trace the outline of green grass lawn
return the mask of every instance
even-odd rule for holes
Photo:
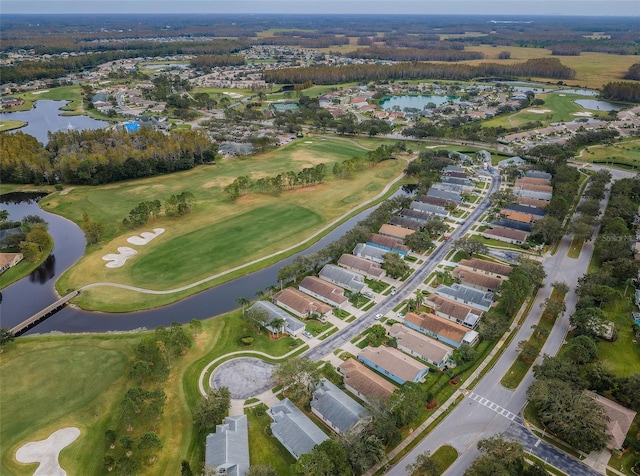
[[[276,438],[268,433],[268,429],[272,419],[265,413],[266,407],[263,405],[259,405],[247,412],[248,420],[249,424],[250,458],[251,465],[268,465],[272,467],[278,475],[284,476],[288,476],[292,474],[290,466],[295,463],[295,459],[282,445]]]
[[[437,464],[441,473],[443,473],[454,463],[458,456],[457,450],[451,446],[447,445],[443,445],[436,450],[431,456],[432,458]]]
[[[0,132],[8,131],[10,130],[17,129],[26,125],[26,123],[21,121],[9,120],[4,120],[0,121]]]
[[[618,338],[615,342],[601,340],[598,346],[598,360],[604,362],[613,369],[614,375],[622,377],[626,377],[640,372],[640,346],[632,342],[636,339],[633,334],[631,327],[633,321],[630,314],[638,309],[632,304],[633,289],[630,287],[625,298],[618,299],[613,305],[605,308],[605,314],[610,321],[614,322],[615,326],[619,333]],[[621,294],[625,289],[621,289]]]
[[[636,139],[634,140],[625,140],[617,142],[612,145],[596,145],[590,146],[582,150],[579,156],[579,160],[587,162],[611,164],[634,168],[640,166],[640,141]]]

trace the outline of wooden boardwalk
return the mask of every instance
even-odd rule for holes
[[[72,292],[53,303],[41,311],[37,313],[15,326],[10,331],[14,336],[18,336],[41,321],[45,319],[65,305],[69,301],[78,295],[80,291],[72,291]]]

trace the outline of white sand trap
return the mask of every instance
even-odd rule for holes
[[[559,94],[560,97],[564,97],[567,95],[565,94]]]
[[[143,232],[138,236],[132,236],[127,239],[127,243],[128,242],[134,245],[145,245],[158,236],[163,233],[164,233],[165,229],[163,228],[154,228],[152,232]]]
[[[586,112],[577,112],[572,114],[573,116],[582,117],[590,117],[594,114],[592,112],[588,112],[584,111]]]
[[[46,439],[27,443],[19,448],[16,453],[16,459],[21,463],[40,463],[33,476],[66,476],[67,474],[59,464],[58,458],[60,451],[75,441],[80,436],[80,430],[75,427],[68,427],[57,430]]]
[[[303,143],[307,144],[311,144],[314,142],[312,141],[306,141]]]
[[[544,114],[552,112],[551,110],[547,109],[527,109],[526,112],[528,112],[538,114]]]
[[[36,91],[32,92],[32,94],[37,95],[47,93],[50,91],[48,90],[43,90],[39,91]]]
[[[114,253],[108,254],[103,256],[102,259],[109,262],[105,264],[106,267],[111,268],[115,268],[123,266],[128,259],[136,255],[137,251],[129,247],[118,247],[118,254]]]
[[[230,97],[235,99],[242,98],[243,96],[242,94],[231,92],[223,92],[223,94],[230,96]]]

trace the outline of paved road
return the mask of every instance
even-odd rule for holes
[[[499,189],[500,183],[500,175],[493,175],[490,187],[483,200],[469,216],[464,223],[460,224],[450,236],[450,240],[446,241],[433,252],[421,267],[416,270],[406,281],[397,287],[397,295],[389,297],[364,314],[347,327],[336,333],[302,355],[314,361],[319,360],[352,339],[372,324],[377,313],[385,314],[413,293],[452,249],[452,242],[464,235],[490,206],[489,196]]]
[[[539,291],[529,314],[514,338],[493,367],[473,389],[473,393],[491,402],[512,414],[519,414],[526,403],[526,390],[533,381],[533,376],[531,370],[516,390],[509,390],[500,385],[500,380],[518,356],[516,351],[517,343],[524,339],[528,339],[532,332],[531,327],[537,323],[542,311],[540,306],[551,293],[551,283],[558,281],[566,282],[571,290],[565,298],[567,309],[564,315],[559,318],[549,335],[538,360],[538,364],[544,354],[555,355],[563,343],[569,327],[569,317],[574,311],[577,298],[574,290],[578,280],[586,271],[593,252],[593,242],[585,243],[578,259],[569,258],[567,254],[572,237],[564,237],[555,255],[546,257],[544,267],[547,274],[544,287]],[[519,438],[524,433],[511,427],[517,423],[472,398],[465,398],[435,429],[386,474],[391,475],[406,475],[405,466],[412,463],[418,455],[428,450],[433,452],[442,445],[447,444],[456,448],[460,456],[446,472],[446,476],[462,475],[479,453],[476,447],[478,440],[502,433]],[[557,458],[549,461],[572,475],[583,474],[593,474],[589,468],[573,458],[566,458],[580,465],[577,473],[571,466],[563,469],[566,459]],[[627,172],[611,170],[614,180],[634,175]],[[529,440],[523,437],[521,442],[529,450]],[[605,208],[609,193],[601,203],[601,209]],[[541,444],[545,451],[552,451]]]

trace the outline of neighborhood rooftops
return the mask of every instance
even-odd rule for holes
[[[494,238],[499,240],[517,244],[521,244],[525,242],[528,236],[527,232],[511,228],[500,226],[493,226],[493,228],[487,229],[481,232],[481,236],[488,238]]]
[[[448,346],[412,329],[399,323],[396,323],[391,326],[389,333],[391,336],[396,338],[398,347],[402,350],[407,349],[411,355],[417,356],[438,367],[445,366],[447,359],[451,356],[452,348]]]
[[[359,360],[386,375],[393,380],[402,384],[407,381],[418,382],[428,371],[428,367],[424,364],[408,356],[402,352],[394,348],[385,346],[375,347],[368,346],[357,355]]]
[[[367,289],[367,285],[364,281],[364,277],[360,274],[350,271],[335,265],[327,264],[322,269],[319,274],[319,277],[324,280],[340,286],[355,292],[362,292]]]
[[[405,317],[404,324],[427,335],[435,337],[457,348],[464,343],[471,343],[478,334],[463,326],[430,313],[423,313],[419,315],[409,312]],[[472,338],[470,333],[476,333]]]
[[[533,215],[534,217],[541,218],[545,216],[547,212],[543,209],[538,207],[516,204],[512,204],[504,207],[504,210],[509,210]]]
[[[512,270],[511,266],[490,261],[478,258],[472,258],[468,259],[462,259],[457,265],[469,268],[474,271],[480,271],[503,278],[509,275]]]
[[[273,434],[297,460],[303,454],[310,453],[315,445],[317,445],[330,438],[287,398],[286,398],[270,408],[267,412],[273,421],[270,426]]]
[[[412,219],[399,216],[394,216],[389,220],[389,224],[409,229],[414,231],[418,231],[422,229],[423,223],[417,220]]]
[[[414,230],[409,229],[387,224],[383,224],[379,230],[379,234],[403,240],[408,236],[414,233]]]
[[[382,235],[375,233],[371,233],[367,239],[367,244],[378,247],[384,249],[388,251],[393,251],[405,255],[410,251],[410,248],[403,244],[403,240]]]
[[[350,358],[340,365],[339,370],[342,373],[345,387],[357,396],[366,400],[377,400],[386,402],[389,396],[396,390],[396,386],[355,359]]]
[[[482,291],[466,286],[455,283],[450,286],[440,285],[435,289],[435,293],[439,295],[471,306],[485,311],[489,310],[493,302],[493,293]]]
[[[371,260],[381,264],[384,260],[383,256],[389,251],[381,248],[363,243],[358,243],[354,249],[353,254],[359,257]]]
[[[460,279],[463,284],[467,284],[476,288],[491,291],[495,291],[502,282],[499,278],[461,268],[457,268],[452,271],[452,274]]]
[[[301,317],[308,317],[314,314],[323,315],[330,311],[332,307],[315,299],[307,294],[294,288],[286,288],[272,296],[275,303],[291,311],[295,314]]]
[[[418,201],[411,202],[411,207],[413,210],[417,210],[423,213],[435,215],[444,217],[448,217],[450,213],[446,208]]]
[[[338,433],[344,433],[352,429],[363,419],[369,414],[364,407],[350,397],[328,380],[323,378],[320,384],[315,390],[311,404],[312,411]]]
[[[225,474],[229,476],[244,476],[250,467],[248,434],[247,415],[241,415],[239,416],[227,416],[222,424],[216,425],[216,432],[208,435],[206,438],[205,461],[205,466],[225,470]]]
[[[427,196],[437,197],[438,198],[442,198],[453,201],[457,203],[462,203],[463,199],[459,193],[451,192],[430,188],[427,193]]]
[[[285,331],[292,335],[296,335],[302,331],[305,327],[305,324],[300,321],[284,310],[272,303],[267,301],[257,301],[250,309],[262,309],[268,311],[269,317],[266,326],[269,327],[269,323],[277,319],[284,319],[286,323]]]
[[[385,274],[385,270],[380,267],[379,263],[372,261],[350,254],[343,254],[338,261],[338,265],[350,269],[357,271],[376,278],[382,278]]]
[[[482,312],[472,307],[432,293],[426,300],[427,305],[433,308],[435,314],[440,317],[443,317],[473,329],[481,317]]]
[[[314,276],[307,276],[299,283],[299,289],[304,292],[318,298],[331,305],[339,307],[349,300],[344,294],[344,289],[340,287]]]

